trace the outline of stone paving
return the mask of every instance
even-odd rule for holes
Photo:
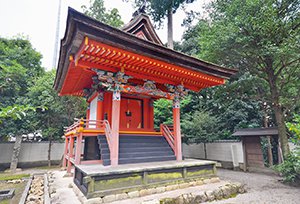
[[[51,202],[53,204],[81,204],[81,203],[73,190],[72,185],[73,181],[73,177],[63,177],[66,173],[66,171],[62,171],[56,170],[58,171],[53,171],[52,174],[51,178],[49,179],[50,189],[49,187],[50,192]]]

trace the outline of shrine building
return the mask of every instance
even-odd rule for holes
[[[177,179],[185,179],[190,175],[194,175],[204,169],[215,175],[215,164],[211,162],[182,161],[180,118],[180,100],[191,91],[197,92],[205,88],[225,84],[223,83],[238,71],[206,62],[173,50],[164,46],[155,31],[148,16],[143,13],[136,14],[130,22],[120,29],[115,28],[93,19],[81,13],[69,8],[65,35],[61,42],[58,66],[54,85],[54,89],[62,96],[70,96],[85,97],[88,104],[85,118],[75,120],[75,123],[65,130],[65,147],[63,163],[69,173],[75,168],[74,182],[87,197],[93,197],[107,193],[108,186],[95,184],[106,179],[118,179],[120,185],[120,179],[125,175],[122,169],[127,168],[126,175],[140,175],[140,181],[135,181],[134,186],[152,185],[148,178],[145,184],[145,176],[153,175],[161,173],[168,176],[168,173],[181,172]],[[159,128],[154,128],[154,100],[165,99],[173,101],[173,125],[161,124]],[[112,186],[113,192],[120,187]],[[105,177],[113,172],[113,176]],[[156,184],[161,181],[152,181]],[[129,188],[127,183],[125,188]]]

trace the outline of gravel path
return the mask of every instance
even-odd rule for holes
[[[218,175],[221,180],[226,180],[246,184],[247,193],[239,195],[237,197],[225,200],[212,202],[210,203],[219,204],[272,204],[300,204],[300,188],[291,186],[285,185],[278,181],[281,178],[273,174],[269,174],[249,173],[220,169],[218,169]]]
[[[51,188],[55,189],[56,192],[51,196],[51,203],[54,204],[79,204],[81,203],[78,199],[75,193],[71,187],[70,186],[70,185],[73,181],[73,177],[64,177],[64,176],[66,173],[66,171],[53,171],[53,177],[54,181],[52,185],[51,184]]]

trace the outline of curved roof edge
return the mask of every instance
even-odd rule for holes
[[[228,79],[239,71],[236,69],[222,67],[179,52],[175,51],[164,46],[148,40],[142,39],[132,34],[105,24],[96,20],[69,7],[68,9],[68,13],[66,29],[64,37],[61,41],[59,58],[55,81],[53,86],[55,90],[60,91],[61,89],[67,74],[69,65],[69,56],[77,52],[82,42],[84,36],[89,36],[100,42],[103,42],[129,51],[142,53],[146,56],[160,60],[192,70],[197,71],[225,79]]]

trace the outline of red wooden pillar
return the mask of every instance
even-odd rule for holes
[[[89,120],[90,118],[90,102],[89,102],[86,112],[86,119]]]
[[[70,136],[69,149],[68,156],[67,169],[67,173],[71,173],[71,167],[72,165],[71,160],[73,156],[74,144],[74,137]]]
[[[76,144],[75,160],[75,164],[80,164],[81,157],[82,147],[82,141],[83,137],[82,139],[83,135],[82,134],[84,123],[83,119],[81,119],[80,122],[78,130],[79,134],[77,135]]]
[[[174,133],[175,151],[176,159],[177,161],[181,161],[182,159],[182,151],[181,136],[180,119],[180,104],[179,100],[176,100],[176,98],[173,102],[173,115]]]
[[[67,165],[67,159],[69,147],[69,138],[67,137],[65,137],[65,141],[64,154],[63,163],[63,167],[66,167]]]
[[[80,164],[81,157],[82,147],[82,133],[81,131],[77,137],[76,141],[76,145],[75,160],[75,164]]]
[[[115,91],[113,92],[112,109],[112,118],[111,122],[112,128],[112,141],[111,158],[111,166],[116,166],[118,165],[119,141],[119,132],[120,116],[120,112],[121,96],[119,91]]]

